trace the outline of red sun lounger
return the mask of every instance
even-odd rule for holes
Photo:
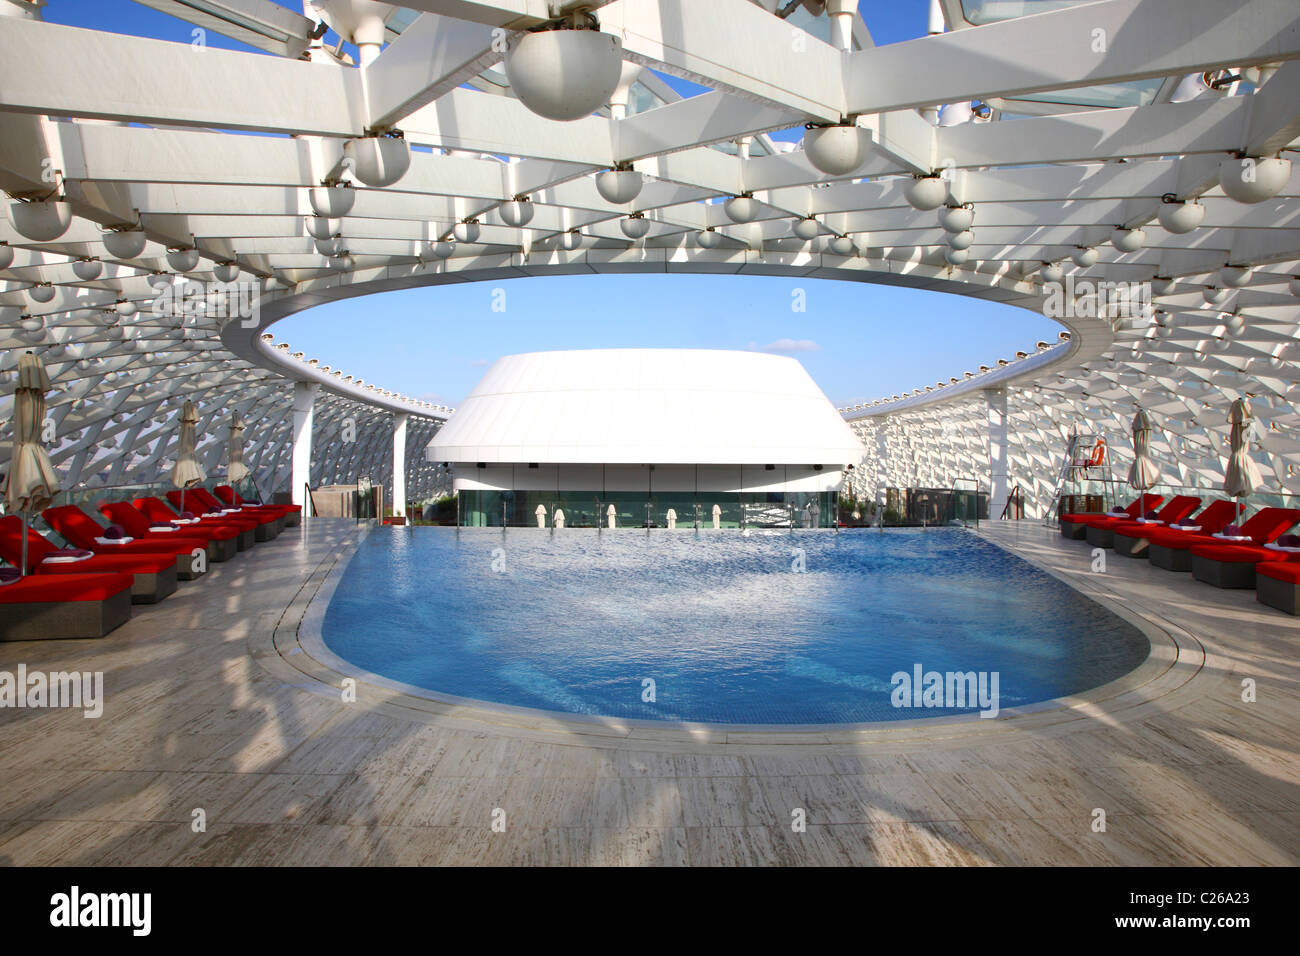
[[[1097,547],[1110,548],[1114,547],[1114,535],[1116,530],[1122,527],[1143,526],[1137,519],[1125,519],[1106,516],[1099,519],[1085,522],[1086,529],[1085,536],[1089,544]],[[1157,512],[1148,499],[1147,514],[1152,515],[1151,520],[1163,523],[1179,520],[1194,511],[1200,502],[1200,498],[1195,496],[1178,495]]]
[[[250,519],[258,522],[258,541],[268,540],[277,536],[284,525],[283,516],[277,511],[258,508],[244,508],[226,503],[205,489],[200,487],[187,492],[187,495],[193,495],[200,499],[208,508],[238,519]]]
[[[1280,561],[1263,562],[1256,565],[1256,595],[1259,602],[1293,615],[1300,615],[1300,561],[1293,557],[1284,562]]]
[[[124,573],[100,573],[96,574],[36,574],[13,579],[8,575],[1,579],[10,581],[0,585],[0,641],[101,638],[131,617],[133,575]]]
[[[1081,539],[1085,536],[1088,522],[1092,520],[1118,516],[1110,514],[1082,513],[1068,513],[1060,516],[1060,532],[1062,536],[1072,539]],[[1142,499],[1137,499],[1121,510],[1128,520],[1139,518],[1143,505]],[[1146,508],[1157,505],[1163,500],[1163,496],[1146,495]]]
[[[172,556],[176,564],[178,580],[194,580],[206,571],[207,540],[178,537],[162,540],[145,538],[137,539],[128,534],[121,539],[122,543],[104,543],[113,539],[104,536],[105,530],[80,508],[72,504],[47,509],[41,514],[47,524],[73,546],[106,555],[163,554]]]
[[[214,494],[229,506],[240,507],[246,509],[265,510],[280,514],[286,518],[286,527],[294,527],[300,524],[302,505],[288,504],[253,503],[243,498],[230,485],[219,485],[214,488]]]
[[[28,527],[28,573],[62,575],[70,574],[125,573],[133,575],[132,603],[156,603],[175,591],[177,584],[175,560],[171,555],[104,555],[96,553],[82,560],[64,561],[65,554],[33,529]],[[16,567],[21,563],[22,522],[18,516],[10,515],[0,519],[0,556]]]
[[[1190,513],[1167,520],[1162,524],[1122,523],[1113,527],[1113,546],[1116,553],[1123,556],[1138,558],[1148,557],[1150,544],[1167,540],[1182,541],[1190,540],[1190,536],[1213,534],[1232,521],[1241,512],[1235,502],[1219,499],[1203,509],[1189,524],[1194,530],[1181,530],[1181,521],[1188,520]]]
[[[140,511],[128,502],[99,502],[98,509],[105,519],[124,528],[128,534],[139,540],[155,540],[167,543],[174,539],[182,539],[187,542],[200,541],[206,543],[209,562],[222,562],[234,557],[238,550],[239,529],[235,528],[222,528],[215,525],[198,523],[182,526],[173,522],[153,522]]]
[[[258,516],[233,511],[202,488],[186,489],[184,497],[186,510],[198,514],[203,513],[207,518],[240,525],[255,532],[255,541],[262,542],[274,537],[272,526],[276,519],[270,516]],[[168,500],[174,508],[180,509],[181,493],[176,489],[167,493]]]
[[[158,497],[143,497],[132,500],[132,505],[153,521],[181,524],[183,532],[193,528],[219,528],[225,531],[233,530],[236,534],[237,550],[242,551],[251,549],[255,543],[254,524],[247,522],[229,522],[209,516],[200,516],[197,510],[193,519],[182,519]]]
[[[1196,579],[1220,588],[1248,589],[1256,587],[1256,564],[1282,559],[1287,553],[1263,547],[1275,541],[1300,520],[1300,509],[1265,508],[1251,518],[1241,529],[1242,534],[1251,538],[1250,542],[1237,543],[1218,541],[1195,545],[1190,549],[1193,574]]]

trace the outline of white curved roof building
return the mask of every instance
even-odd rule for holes
[[[736,465],[823,465],[838,470],[861,461],[865,451],[854,433],[796,359],[756,352],[688,349],[611,349],[543,352],[500,357],[426,448],[430,462]]]

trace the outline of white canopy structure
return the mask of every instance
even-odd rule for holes
[[[761,353],[691,349],[600,349],[536,353],[502,357],[492,367],[426,448],[429,461],[460,463],[670,464],[819,465],[840,469],[863,459],[863,446],[800,364],[792,358]]]
[[[1300,127],[1300,9],[1293,0],[934,1],[928,37],[877,47],[850,2],[779,4],[774,0],[413,0],[405,5],[316,0],[297,9],[265,0],[149,0],[144,4],[246,43],[252,53],[42,23],[42,4],[0,0],[0,186],[10,197],[0,227],[0,375],[11,382],[20,349],[39,350],[57,389],[49,405],[59,435],[51,457],[68,485],[156,480],[174,450],[170,420],[185,395],[199,404],[200,463],[215,468],[232,411],[252,424],[248,460],[259,482],[274,488],[392,474],[385,451],[400,432],[409,494],[431,494],[447,477],[419,453],[451,412],[356,382],[271,339],[275,320],[337,299],[440,283],[600,272],[762,274],[899,284],[985,298],[1049,314],[1069,337],[906,394],[844,409],[876,466],[858,469],[863,481],[947,486],[955,476],[979,475],[998,497],[1019,483],[1030,510],[1044,507],[1068,427],[1081,422],[1121,439],[1137,404],[1155,424],[1152,455],[1168,480],[1211,488],[1222,483],[1227,405],[1248,394],[1260,424],[1262,480],[1274,490],[1300,491],[1300,423],[1293,397],[1300,371],[1300,185],[1290,165]],[[1092,283],[1151,293],[1138,309],[1098,308]],[[707,89],[683,99],[662,76],[684,77]],[[357,46],[357,60],[321,40],[325,27]],[[813,126],[794,148],[770,133]]]

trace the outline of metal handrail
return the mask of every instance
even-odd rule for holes
[[[154,496],[163,497],[168,491],[177,489],[167,478],[154,481],[120,482],[111,484],[91,485],[83,482],[60,488],[53,498],[53,504],[68,504],[80,499],[105,498],[120,497],[124,491],[133,497]],[[228,484],[238,492],[238,487],[224,478],[210,477],[196,486],[211,490],[219,485]],[[255,481],[250,476],[249,481],[252,485],[258,500],[264,503],[268,501]],[[0,514],[6,513],[3,505],[0,501]]]
[[[1013,488],[1008,498],[999,520],[1022,520],[1024,513],[1024,495],[1022,487],[1017,483]],[[1016,508],[1015,518],[1011,518],[1010,512],[1014,504]]]

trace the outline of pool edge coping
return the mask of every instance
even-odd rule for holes
[[[1002,710],[996,719],[981,718],[978,713],[853,724],[745,724],[689,723],[578,715],[498,704],[429,691],[373,674],[342,659],[325,645],[322,627],[326,610],[353,555],[372,529],[366,528],[324,561],[309,576],[271,633],[249,637],[252,656],[299,688],[340,700],[343,680],[355,681],[356,702],[404,719],[487,733],[505,733],[572,745],[676,749],[719,746],[729,752],[741,747],[833,746],[861,750],[863,746],[888,747],[919,743],[987,743],[1029,731],[1065,731],[1090,725],[1095,719],[1146,708],[1189,683],[1205,665],[1206,649],[1193,635],[1154,614],[1134,611],[1096,587],[1085,587],[1027,555],[980,534],[981,538],[1054,577],[1138,628],[1147,638],[1152,650],[1135,670],[1083,694]]]

